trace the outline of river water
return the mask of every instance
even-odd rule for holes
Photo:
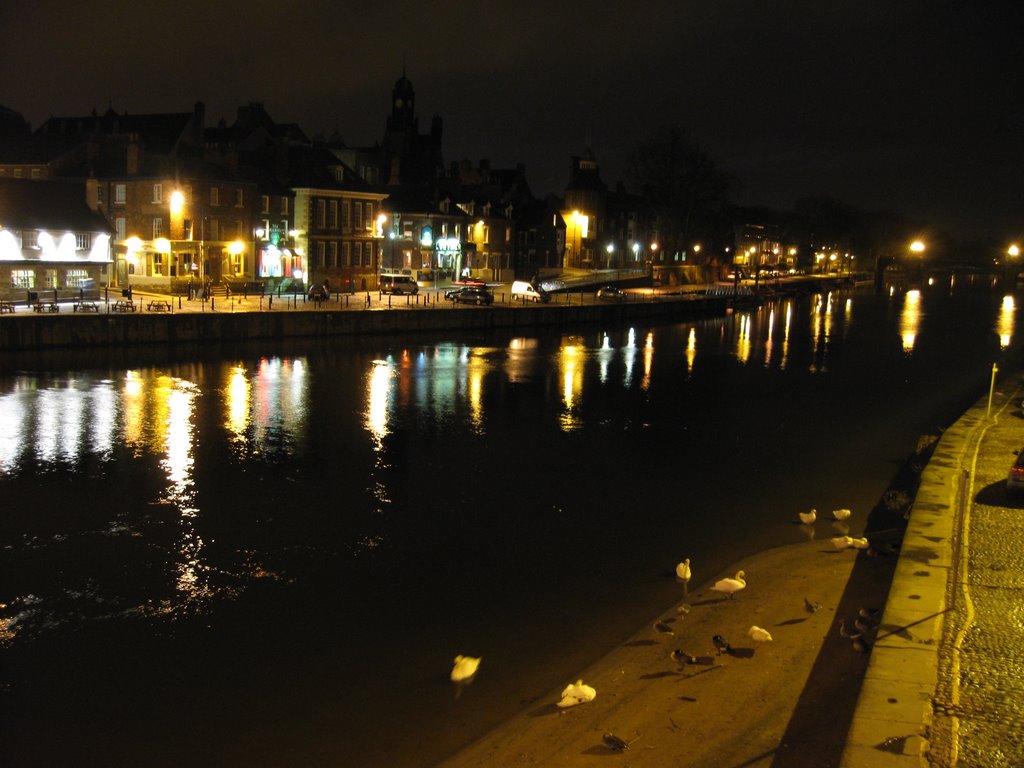
[[[692,558],[695,585],[758,550],[799,540],[798,510],[854,509],[854,535],[922,434],[936,434],[986,391],[994,361],[1010,376],[1021,348],[1016,299],[990,287],[945,283],[919,291],[882,296],[858,291],[779,301],[722,318],[657,326],[596,327],[528,336],[377,338],[352,341],[109,356],[92,352],[5,360],[0,376],[0,604],[0,692],[4,765],[203,766],[430,766],[524,707],[549,700],[582,669],[680,598],[670,571],[683,556]],[[456,653],[484,658],[474,683],[457,690],[447,678]]]

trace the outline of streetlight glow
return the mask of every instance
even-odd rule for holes
[[[915,253],[923,253],[925,249],[925,244],[919,240],[914,240],[910,245],[910,250]]]

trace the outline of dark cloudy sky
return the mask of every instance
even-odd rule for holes
[[[163,0],[11,0],[0,8],[0,104],[19,111],[36,127],[50,115],[85,114],[112,105],[120,112],[187,111],[197,99],[206,102],[208,123],[232,118],[238,104],[259,100],[278,122],[298,122],[309,134],[338,132],[352,146],[378,141],[390,108],[390,89],[404,67],[415,87],[422,131],[435,113],[444,117],[446,160],[489,158],[496,167],[524,162],[534,192],[561,191],[567,180],[571,154],[580,154],[589,136],[609,185],[620,179],[628,149],[652,127],[672,121],[686,128],[711,155],[744,183],[739,202],[785,208],[805,194],[826,194],[870,210],[892,208],[963,237],[1019,238],[1024,227],[1024,62],[1024,4],[1017,0],[738,0],[599,2],[407,2]]]

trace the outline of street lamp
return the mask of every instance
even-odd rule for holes
[[[606,250],[608,255],[607,268],[610,269],[612,254],[614,251],[614,243],[607,243]]]
[[[640,247],[639,243],[634,242],[632,245],[632,248],[634,256],[634,261],[637,262],[639,261],[638,253],[639,254]]]

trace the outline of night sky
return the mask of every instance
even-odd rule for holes
[[[802,196],[824,194],[868,210],[894,209],[961,238],[1019,238],[1024,230],[1024,62],[1024,4],[1016,0],[818,0],[722,0],[618,3],[398,2],[183,0],[173,2],[35,0],[4,3],[0,15],[5,43],[0,48],[0,104],[20,112],[36,127],[51,115],[75,115],[108,108],[131,112],[188,112],[197,99],[206,102],[208,126],[233,117],[238,104],[259,100],[277,122],[297,122],[311,135],[337,133],[349,145],[369,145],[380,139],[390,110],[390,90],[404,68],[416,90],[421,132],[436,113],[445,120],[445,161],[488,158],[495,167],[524,162],[534,193],[561,192],[567,182],[571,156],[581,153],[589,137],[609,186],[622,177],[626,154],[646,130],[676,122],[743,184],[737,202],[786,209]]]

